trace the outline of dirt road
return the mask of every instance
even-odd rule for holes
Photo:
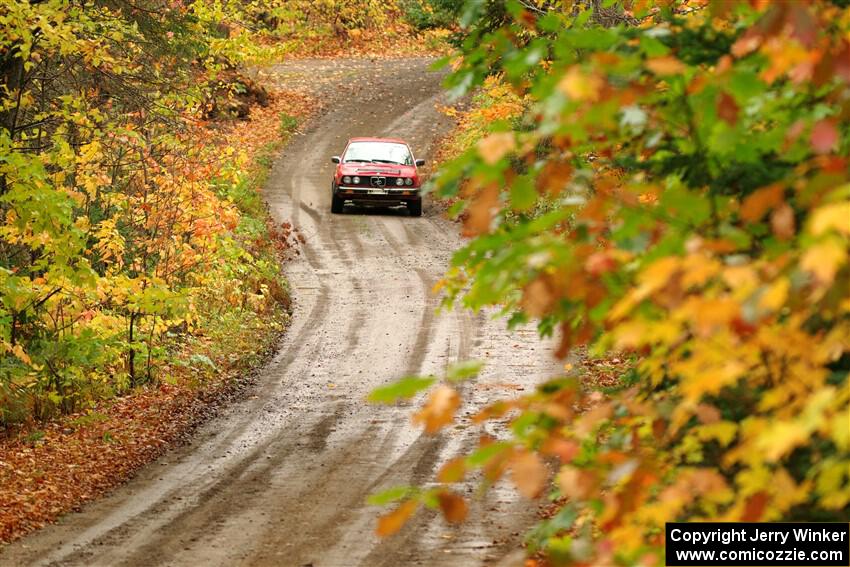
[[[276,219],[293,221],[306,238],[301,257],[288,265],[296,306],[291,328],[272,362],[262,371],[253,393],[204,426],[189,445],[172,451],[108,497],[7,548],[0,556],[1,565],[172,566],[465,566],[501,564],[534,516],[505,483],[473,502],[470,521],[456,529],[430,513],[421,515],[398,535],[383,541],[372,534],[379,510],[364,504],[369,493],[398,484],[427,483],[443,462],[476,440],[480,430],[464,422],[433,438],[410,426],[410,407],[372,407],[363,401],[370,389],[409,373],[438,373],[457,359],[485,359],[488,370],[479,382],[467,385],[465,413],[519,385],[527,387],[556,371],[556,364],[531,330],[508,334],[502,322],[460,311],[435,313],[438,299],[429,292],[460,242],[456,226],[436,216],[427,205],[423,218],[410,218],[405,211],[386,210],[330,215],[331,155],[339,154],[348,136],[391,135],[409,140],[417,156],[428,159],[435,138],[448,127],[434,105],[440,101],[439,77],[427,71],[428,60],[400,61],[306,61],[281,65],[270,70],[278,82],[313,89],[327,102],[328,110],[290,143],[273,172],[265,194]]]

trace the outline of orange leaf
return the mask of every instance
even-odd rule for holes
[[[522,298],[520,303],[523,311],[531,317],[542,317],[551,310],[554,306],[556,298],[551,286],[549,280],[546,276],[542,276],[530,282],[524,289]]]
[[[742,219],[749,222],[756,222],[760,220],[768,210],[782,203],[784,198],[784,187],[778,184],[774,184],[757,190],[748,196],[743,202],[740,213]]]
[[[518,490],[521,494],[529,498],[535,498],[541,493],[545,486],[549,471],[546,466],[542,461],[535,453],[525,452],[517,452],[511,460],[510,464],[512,475],[512,479]]]
[[[768,502],[768,496],[765,492],[761,491],[749,497],[746,502],[745,509],[741,518],[741,521],[746,522],[755,522],[760,520]]]
[[[538,187],[539,191],[545,191],[552,196],[556,196],[564,191],[573,174],[573,168],[571,164],[561,161],[549,161],[541,174],[537,179]]]
[[[376,530],[377,535],[383,537],[389,536],[399,531],[409,519],[416,510],[419,504],[417,500],[408,500],[393,511],[379,518]]]
[[[465,459],[462,457],[458,457],[449,461],[442,466],[437,475],[437,481],[444,483],[449,483],[460,482],[465,477],[466,468]]]
[[[557,482],[561,492],[565,496],[574,500],[583,500],[592,495],[596,488],[596,482],[591,472],[571,467],[564,467],[557,476]]]
[[[672,56],[664,56],[647,60],[646,67],[655,74],[663,76],[683,73],[687,67],[680,61]]]
[[[484,161],[489,165],[493,165],[515,148],[515,139],[513,133],[509,132],[498,132],[490,135],[480,140],[477,145],[479,153]]]
[[[457,392],[449,386],[445,385],[441,385],[432,392],[423,408],[413,416],[414,423],[423,423],[427,433],[434,433],[452,421],[455,413],[460,405],[460,398]]]
[[[465,220],[463,232],[464,236],[472,237],[489,232],[492,219],[498,210],[499,204],[499,191],[497,186],[493,185],[489,185],[481,190],[475,197],[468,210],[468,215]]]
[[[717,113],[720,118],[731,126],[733,126],[737,123],[739,111],[739,108],[734,98],[725,92],[721,92],[717,102]]]
[[[446,520],[451,523],[461,523],[466,519],[468,512],[468,507],[464,499],[460,496],[454,493],[446,491],[442,491],[437,494],[440,507]]]
[[[557,456],[562,463],[567,463],[572,461],[578,454],[580,450],[580,446],[576,441],[555,437],[549,437],[544,443],[542,447],[542,452],[547,455]]]

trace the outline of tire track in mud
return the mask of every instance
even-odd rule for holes
[[[295,135],[277,162],[263,193],[276,220],[291,222],[306,239],[299,256],[286,266],[296,304],[291,325],[278,353],[259,376],[249,398],[230,407],[198,431],[192,444],[172,451],[108,497],[7,548],[0,555],[1,565],[170,566],[257,566],[372,567],[382,565],[471,566],[489,564],[518,545],[517,536],[533,518],[533,512],[507,489],[498,489],[473,502],[471,519],[461,527],[450,527],[430,512],[416,517],[409,528],[384,541],[372,534],[379,510],[365,505],[367,495],[397,484],[428,483],[445,460],[475,444],[477,431],[461,423],[438,436],[428,436],[410,425],[411,403],[388,408],[371,406],[363,400],[370,390],[408,373],[441,373],[450,363],[469,358],[487,358],[498,349],[501,367],[485,371],[480,382],[508,380],[531,385],[553,365],[539,343],[506,334],[502,323],[458,310],[435,311],[438,299],[430,292],[460,242],[455,225],[435,216],[413,218],[398,209],[348,210],[343,215],[330,215],[330,156],[341,150],[346,138],[361,135],[384,135],[409,139],[418,157],[428,157],[428,150],[449,124],[434,108],[441,99],[440,77],[427,72],[429,59],[401,60],[310,60],[289,62],[270,69],[270,78],[321,90],[327,111]],[[487,402],[487,393],[474,383],[459,385],[470,409]],[[475,512],[500,506],[505,506],[497,522]],[[466,482],[457,489],[468,494],[474,485]]]

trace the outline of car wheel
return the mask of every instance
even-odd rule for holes
[[[422,214],[422,203],[421,199],[416,201],[411,201],[407,202],[407,207],[411,215],[415,217],[420,217]]]
[[[333,193],[332,197],[331,212],[334,214],[339,214],[343,212],[343,207],[344,203],[343,199]]]

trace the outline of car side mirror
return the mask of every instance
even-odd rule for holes
[[[341,161],[339,156],[334,156],[331,158],[331,162],[337,164],[341,163],[339,162]]]
[[[426,162],[425,161],[424,159],[417,159],[415,160],[415,164],[418,168],[418,166],[424,166]]]

